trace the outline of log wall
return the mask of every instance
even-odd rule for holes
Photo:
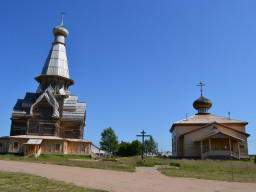
[[[9,139],[0,139],[0,153],[7,153],[8,152],[9,144]]]

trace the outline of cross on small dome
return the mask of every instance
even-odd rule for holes
[[[204,95],[202,94],[203,90],[202,87],[206,85],[204,84],[200,81],[199,85],[196,85],[201,87],[200,92],[201,90],[201,97],[199,97],[195,102],[194,100],[193,106],[197,111],[198,109],[198,114],[208,114],[208,110],[212,107],[212,102],[208,99],[202,96]]]

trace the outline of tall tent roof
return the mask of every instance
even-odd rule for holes
[[[52,46],[52,47],[49,53],[43,68],[41,75],[55,75],[70,79],[69,74],[68,64],[65,45],[65,39],[68,35],[69,33],[67,29],[64,26],[60,25],[61,26],[57,26],[53,29],[53,33],[55,37],[54,43],[53,41]]]

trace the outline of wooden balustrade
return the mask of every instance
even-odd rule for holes
[[[202,159],[204,159],[211,156],[231,156],[235,158],[240,159],[239,154],[239,153],[232,151],[231,152],[226,150],[210,150],[212,151],[208,151],[204,153],[202,153]]]

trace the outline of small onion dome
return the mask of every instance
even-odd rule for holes
[[[61,26],[58,26],[54,27],[53,32],[54,36],[59,35],[64,35],[62,36],[67,37],[69,33],[67,29],[64,27],[60,25]]]
[[[212,102],[204,97],[203,96],[199,97],[193,104],[193,107],[197,110],[202,108],[205,109],[210,109],[212,106]]]

